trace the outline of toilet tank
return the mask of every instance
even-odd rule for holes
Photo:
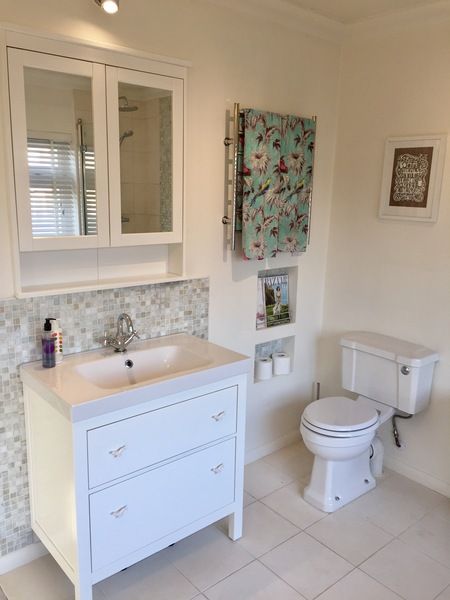
[[[434,367],[439,358],[438,354],[423,346],[392,337],[370,332],[359,331],[346,333],[339,342],[342,348],[342,384],[343,388],[395,408],[409,414],[414,414],[424,409],[429,404]]]

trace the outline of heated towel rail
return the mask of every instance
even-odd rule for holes
[[[227,124],[227,136],[224,140],[224,144],[226,149],[226,183],[225,206],[225,214],[222,219],[223,224],[230,227],[230,237],[229,235],[230,245],[232,250],[236,250],[236,208],[237,196],[238,174],[239,133],[240,113],[240,107],[239,103],[234,103],[233,117],[229,118]],[[233,137],[229,135],[231,122],[233,130]],[[231,178],[230,175],[230,165],[231,167]]]
[[[236,249],[236,218],[237,208],[238,178],[240,175],[238,171],[240,146],[239,141],[240,129],[240,117],[241,111],[239,103],[234,103],[233,115],[230,110],[227,113],[226,126],[226,137],[224,138],[225,154],[225,195],[224,210],[225,214],[222,218],[222,224],[227,227],[230,232],[226,239],[233,251]],[[309,245],[311,216],[312,199],[311,196],[309,200],[308,231],[308,243]],[[317,116],[313,115],[311,119],[317,122]]]

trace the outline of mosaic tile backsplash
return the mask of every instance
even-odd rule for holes
[[[280,352],[284,351],[283,339],[276,339],[270,341],[259,344],[256,345],[255,352],[255,358],[265,358],[270,357],[273,353]]]
[[[98,348],[104,332],[114,333],[118,316],[122,311],[129,314],[142,339],[183,332],[206,338],[208,333],[209,280],[205,278],[179,282],[24,299],[0,300],[0,556],[19,549],[35,541],[30,525],[29,501],[23,399],[18,367],[22,363],[41,359],[41,332],[45,317],[60,318],[63,331],[65,355]]]

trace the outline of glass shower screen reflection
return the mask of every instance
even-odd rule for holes
[[[118,91],[120,165],[121,187],[121,230],[123,234],[162,232],[172,231],[172,91],[119,82]]]

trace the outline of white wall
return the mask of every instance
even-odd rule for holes
[[[255,345],[256,275],[258,270],[270,266],[299,265],[295,368],[294,374],[270,386],[250,384],[247,449],[255,454],[289,434],[297,431],[301,405],[310,399],[315,370],[316,345],[320,335],[336,128],[336,102],[338,85],[340,52],[338,44],[307,36],[293,26],[292,19],[286,19],[286,26],[272,23],[256,13],[238,13],[206,0],[136,0],[122,3],[120,12],[112,17],[106,15],[90,0],[71,2],[59,0],[24,0],[19,3],[1,3],[0,20],[59,34],[118,44],[192,61],[188,86],[188,128],[186,174],[187,243],[188,271],[194,275],[209,275],[211,287],[210,304],[210,339],[252,356]],[[223,142],[226,110],[235,100],[246,106],[275,111],[318,116],[317,151],[311,245],[306,255],[299,258],[279,258],[263,264],[230,258],[229,252],[224,252],[223,242],[224,152]],[[7,269],[1,282],[0,296],[11,295],[13,286]],[[0,235],[0,252],[7,254],[7,240]],[[0,192],[0,201],[4,212],[5,193]]]
[[[383,435],[389,465],[439,490],[450,493],[450,203],[450,153],[448,149],[438,222],[434,224],[387,221],[377,219],[385,137],[450,132],[450,21],[448,17],[438,22],[422,23],[399,29],[374,31],[367,27],[358,31],[344,49],[332,220],[328,257],[326,294],[320,363],[324,394],[339,392],[339,360],[338,337],[343,331],[359,329],[374,331],[421,343],[439,352],[441,358],[436,370],[430,408],[409,421],[399,421],[399,428],[406,448],[399,451],[393,446],[390,426],[385,426]]]

